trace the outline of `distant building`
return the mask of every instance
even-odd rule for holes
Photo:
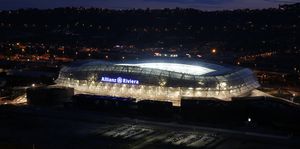
[[[100,61],[94,61],[76,62],[71,65],[62,68],[56,83],[62,86],[73,87],[77,91],[99,95],[104,95],[122,97],[130,97],[135,98],[138,100],[156,100],[172,102],[174,106],[179,106],[182,97],[211,97],[223,100],[231,100],[231,97],[238,97],[250,95],[250,92],[260,86],[254,74],[250,69],[231,66],[219,65],[201,61],[155,61],[149,61],[129,62],[116,63]]]

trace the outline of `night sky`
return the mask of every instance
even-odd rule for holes
[[[141,8],[173,8],[177,7],[186,8],[194,8],[204,10],[212,10],[235,9],[244,8],[257,9],[274,7],[278,7],[279,4],[290,4],[300,2],[300,0],[0,0],[0,10],[7,10],[23,8],[39,8],[43,9],[47,8],[66,7],[71,6],[78,7],[82,6],[83,7],[94,7],[114,9],[120,9]]]

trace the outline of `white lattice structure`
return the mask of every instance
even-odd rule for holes
[[[223,66],[205,62],[189,62],[183,61],[179,62],[161,61],[151,61],[136,63],[115,63],[100,61],[89,61],[87,62],[75,63],[69,66],[62,68],[56,83],[62,86],[74,87],[75,90],[93,94],[123,97],[132,97],[141,100],[147,99],[154,100],[171,101],[175,106],[180,104],[181,97],[213,97],[224,100],[229,100],[233,97],[243,96],[248,95],[251,91],[259,86],[256,77],[250,69],[230,66]]]

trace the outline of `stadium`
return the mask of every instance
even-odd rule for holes
[[[241,97],[250,95],[251,91],[260,86],[254,74],[250,69],[232,66],[220,65],[202,61],[174,61],[156,60],[154,61],[124,62],[90,61],[83,61],[74,63],[61,69],[56,83],[60,86],[73,87],[77,92],[104,96],[125,97],[133,98],[138,101],[143,100],[155,100],[172,102],[174,106],[179,106],[180,102],[183,97],[199,97],[199,99],[204,97],[215,98],[222,100],[230,101],[232,97]]]

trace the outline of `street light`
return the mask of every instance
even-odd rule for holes
[[[211,50],[212,54],[214,54],[218,51],[214,48]]]

